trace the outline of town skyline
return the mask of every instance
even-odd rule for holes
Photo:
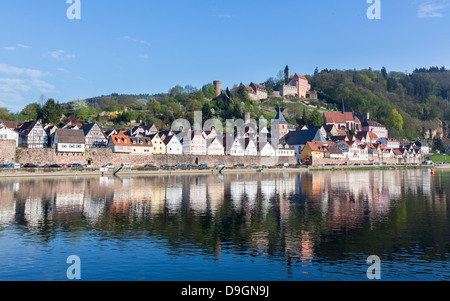
[[[335,3],[326,0],[326,5],[308,2],[288,1],[283,5],[291,8],[278,16],[273,15],[268,7],[273,3],[239,3],[232,1],[225,4],[204,2],[188,3],[176,2],[177,10],[168,4],[142,2],[101,4],[82,1],[80,20],[69,20],[66,15],[68,5],[65,1],[36,3],[25,0],[3,3],[0,11],[2,42],[0,49],[0,106],[16,112],[30,103],[37,101],[41,95],[63,102],[114,93],[125,94],[162,94],[177,85],[198,87],[215,79],[221,79],[225,88],[237,83],[262,82],[278,73],[287,64],[301,75],[312,74],[315,68],[356,69],[372,68],[379,71],[384,65],[389,71],[410,72],[415,68],[431,66],[450,66],[445,51],[450,42],[439,38],[448,26],[448,2],[424,1],[390,3],[383,0],[381,20],[369,20],[365,14],[369,6],[365,1],[352,1],[348,3]],[[261,33],[250,40],[247,33]],[[292,31],[299,23],[303,31]],[[440,47],[432,47],[439,41]],[[292,52],[300,54],[293,57]]]

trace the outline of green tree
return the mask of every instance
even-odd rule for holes
[[[323,116],[317,109],[315,109],[310,116],[308,121],[308,125],[311,126],[319,126],[323,125],[324,121]]]
[[[32,104],[28,104],[19,114],[19,120],[21,121],[30,120],[34,120],[38,118],[38,114],[41,109],[41,105],[38,103],[30,103]]]
[[[208,103],[206,101],[202,108],[202,122],[204,123],[208,120],[212,118],[212,115],[210,107]]]
[[[48,99],[47,101],[40,111],[39,112],[38,117],[40,120],[41,118],[43,123],[57,124],[59,123],[62,116],[62,112],[61,105],[53,100],[54,99]]]
[[[308,119],[307,115],[306,108],[303,108],[302,119],[302,123],[303,125],[307,125],[308,123]]]
[[[215,87],[212,83],[208,83],[210,84],[207,84],[202,87],[202,91],[205,97],[210,99],[214,99],[216,96],[216,91]]]
[[[14,116],[10,113],[8,109],[4,108],[0,108],[0,120],[8,121],[12,121],[15,120]]]
[[[394,128],[400,130],[398,131],[403,131],[403,118],[399,112],[398,113],[397,109],[393,109],[392,112],[392,120],[393,126]]]
[[[88,107],[82,107],[77,110],[75,115],[80,121],[84,123],[85,122],[89,122],[93,114],[90,108]]]

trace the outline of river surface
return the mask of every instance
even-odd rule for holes
[[[368,280],[367,271],[375,261],[367,262],[368,257],[375,254],[380,260],[377,270],[382,280],[450,280],[450,170],[436,170],[433,177],[428,168],[415,170],[327,171],[292,173],[238,174],[203,176],[187,176],[30,179],[0,179],[0,281],[68,281],[68,269],[76,268],[82,281],[237,281]],[[67,261],[74,254],[80,261]]]

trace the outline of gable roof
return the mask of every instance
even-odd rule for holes
[[[372,120],[368,120],[364,122],[363,121],[362,126],[365,127],[369,126],[376,127],[380,127],[385,128],[385,126],[380,123],[377,122]]]
[[[148,137],[127,137],[130,139],[130,143],[134,146],[143,147],[151,147],[152,145],[151,139]]]
[[[37,124],[41,122],[38,120],[34,120],[32,121],[28,121],[23,123],[18,127],[19,133],[23,136],[28,136],[28,135]]]
[[[360,123],[360,120],[351,112],[344,112],[346,113],[338,112],[324,112],[324,115],[325,123],[329,124],[330,123],[336,123],[341,124],[346,123],[350,121],[357,123]]]
[[[82,130],[59,129],[57,129],[55,133],[58,139],[58,143],[68,143],[85,144],[85,138],[84,134]]]
[[[207,146],[209,149],[210,145],[211,145],[215,142],[221,143],[220,144],[223,148],[224,143],[223,142],[223,135],[219,135],[217,136],[213,137],[215,138],[209,139],[207,141]]]
[[[0,120],[0,123],[4,124],[6,127],[13,130],[17,128],[20,124],[20,122],[18,121],[8,121]]]
[[[326,152],[326,148],[325,146],[322,142],[318,141],[310,141],[306,143],[312,151]],[[306,149],[306,146],[305,147]]]
[[[131,146],[132,144],[129,136],[123,135],[111,135],[110,140],[111,141],[112,141],[114,145],[119,146]]]
[[[343,154],[343,151],[341,149],[334,145],[333,145],[331,146],[330,146],[327,148],[329,153],[332,154]]]
[[[94,126],[96,125],[100,128],[101,128],[99,124],[95,122],[87,124],[86,124],[81,127],[81,128],[79,129],[83,131],[85,136],[87,136]]]
[[[320,129],[307,129],[309,130],[294,131],[290,131],[283,139],[290,145],[305,145],[307,142],[312,141],[320,141],[325,144],[326,142],[325,137],[321,136]]]

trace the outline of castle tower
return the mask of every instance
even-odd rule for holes
[[[287,65],[284,72],[285,74],[285,84],[287,85],[289,83],[290,79],[290,70],[288,66]]]
[[[221,95],[222,87],[222,82],[217,80],[218,81],[214,81],[214,85],[216,90],[216,97],[219,97]]]

